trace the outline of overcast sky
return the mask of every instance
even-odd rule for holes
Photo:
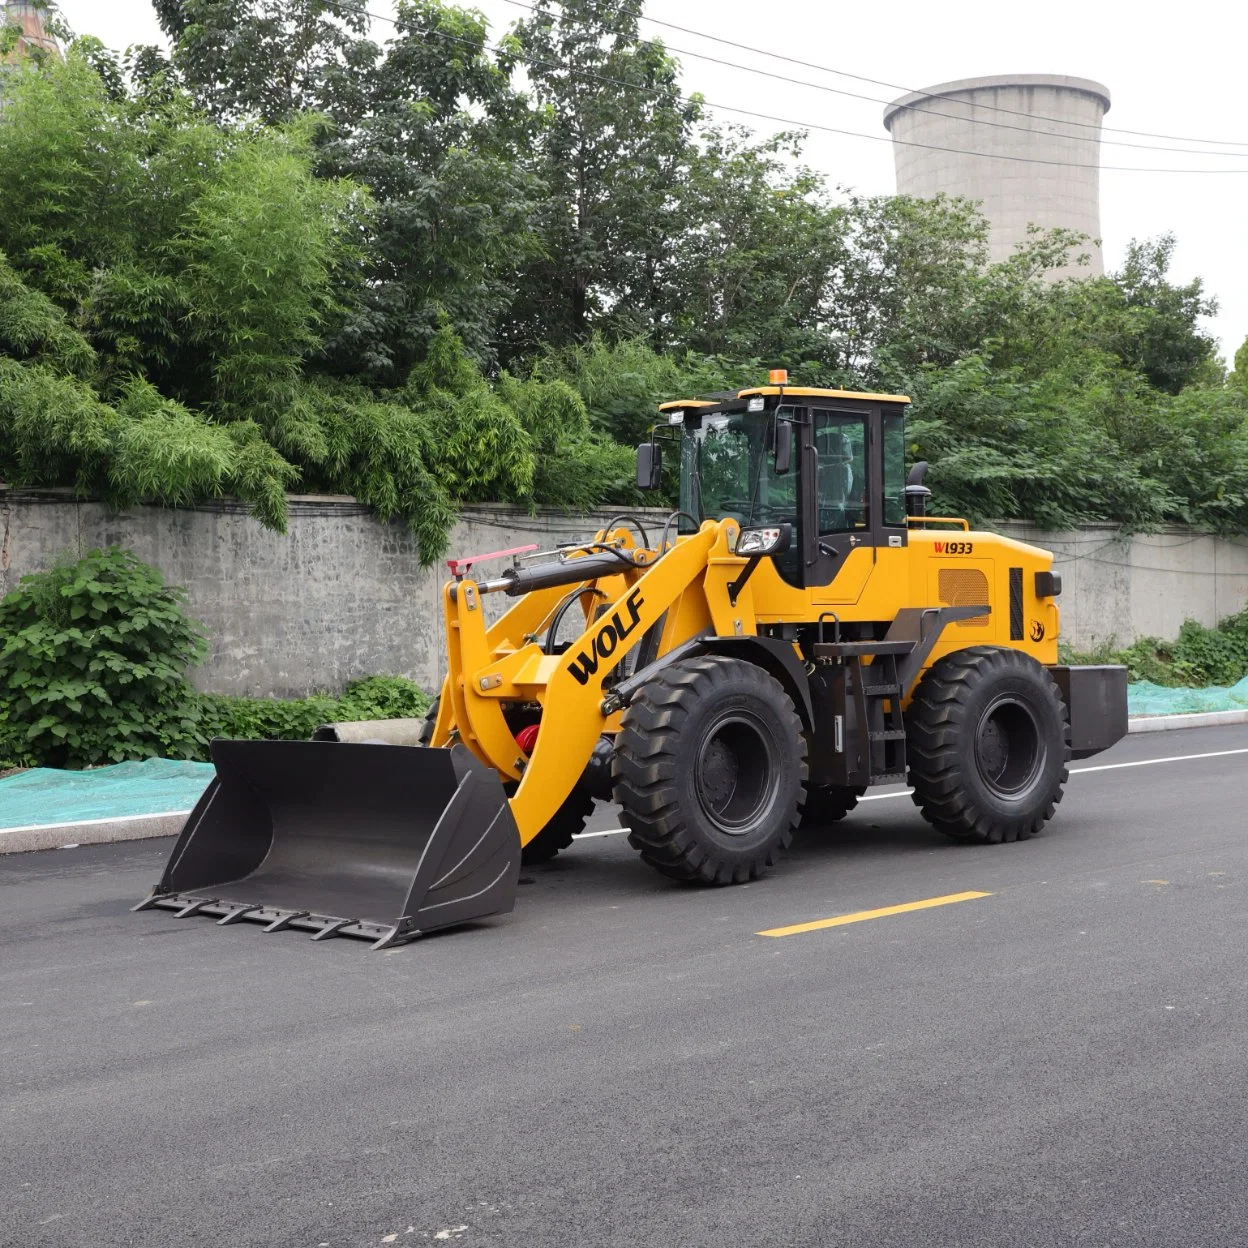
[[[645,9],[652,17],[772,52],[914,89],[970,76],[1021,73],[1057,73],[1093,79],[1107,85],[1113,100],[1106,127],[1218,141],[1234,154],[1191,157],[1180,153],[1103,145],[1102,164],[1184,169],[1183,173],[1101,172],[1102,229],[1107,267],[1117,267],[1129,239],[1173,232],[1178,239],[1173,276],[1183,281],[1199,274],[1221,306],[1212,326],[1228,359],[1248,334],[1248,112],[1244,105],[1244,53],[1248,43],[1248,7],[1239,0],[1191,0],[1179,6],[1148,0],[1053,0],[1025,5],[1002,0],[898,0],[853,5],[803,0],[652,0]],[[860,131],[876,140],[811,132],[806,161],[838,182],[869,194],[895,191],[891,146],[882,124],[883,105],[767,78],[682,55],[685,88],[714,101],[802,122]],[[148,0],[61,0],[61,9],[73,27],[119,49],[136,42],[163,42]],[[865,95],[892,98],[900,92],[794,66],[644,22],[644,33],[662,37],[671,48],[746,64]],[[496,36],[527,11],[508,0],[479,2]],[[1105,140],[1217,151],[1216,147],[1107,131]],[[370,0],[371,11],[391,16],[391,0]],[[389,24],[376,22],[373,36],[384,41]],[[1241,170],[1236,173],[1186,172],[1196,170]]]

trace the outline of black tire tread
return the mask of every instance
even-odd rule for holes
[[[594,807],[594,800],[578,784],[564,801],[550,821],[521,851],[521,865],[537,865],[551,861],[563,850],[568,849],[572,844],[574,836],[582,830]],[[434,698],[418,736],[419,744],[427,747],[431,742],[440,702],[440,695]]]
[[[957,840],[980,843],[998,843],[1024,840],[1037,833],[1054,814],[1069,773],[1070,735],[1066,709],[1059,690],[1043,668],[1022,651],[992,646],[977,646],[954,652],[932,666],[921,681],[911,703],[907,719],[907,758],[913,799],[923,815],[937,830]],[[1006,823],[977,808],[969,797],[960,779],[966,747],[963,709],[975,686],[997,674],[1028,667],[1045,672],[1047,694],[1052,698],[1062,729],[1062,764],[1060,774],[1040,808],[1018,823]]]
[[[594,809],[594,799],[577,784],[547,824],[521,851],[521,861],[523,865],[536,865],[550,861],[572,845],[574,836],[583,830],[586,821]]]
[[[724,885],[758,879],[774,864],[789,845],[800,816],[807,772],[802,723],[780,682],[759,667],[720,654],[687,658],[657,672],[633,698],[617,736],[613,769],[615,796],[629,829],[629,843],[650,866],[671,879],[709,885]],[[681,731],[694,706],[712,691],[718,679],[727,672],[743,672],[760,695],[778,709],[801,758],[801,786],[785,832],[747,861],[731,863],[716,859],[696,840],[686,824],[673,777],[680,764]]]
[[[839,822],[855,809],[866,788],[837,785],[807,784],[800,826],[804,829],[825,827]]]

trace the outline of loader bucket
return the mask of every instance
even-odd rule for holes
[[[369,938],[377,949],[403,943],[425,932],[513,910],[520,860],[519,835],[499,777],[462,746],[439,749],[378,744],[214,740],[211,749],[217,775],[189,817],[158,885],[135,909],[164,908],[185,915],[216,915],[222,925],[243,920],[264,923],[266,931],[299,928],[315,931],[314,940],[336,934]]]

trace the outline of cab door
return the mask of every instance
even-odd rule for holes
[[[811,409],[811,443],[804,449],[814,476],[814,488],[806,491],[805,529],[816,536],[809,549],[805,581],[816,603],[854,603],[860,598],[876,562],[871,509],[872,422],[870,408],[846,406],[833,409]]]

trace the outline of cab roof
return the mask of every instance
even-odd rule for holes
[[[686,409],[716,408],[733,399],[743,399],[753,396],[777,396],[849,400],[886,402],[908,404],[912,401],[908,396],[818,388],[769,385],[744,389],[731,394],[707,398],[668,401],[659,405],[659,411]]]
[[[774,396],[778,395],[858,400],[871,400],[881,402],[892,402],[909,404],[912,400],[906,396],[867,392],[854,392],[832,389],[770,385],[745,389],[738,392],[737,397],[742,398],[754,395]]]

